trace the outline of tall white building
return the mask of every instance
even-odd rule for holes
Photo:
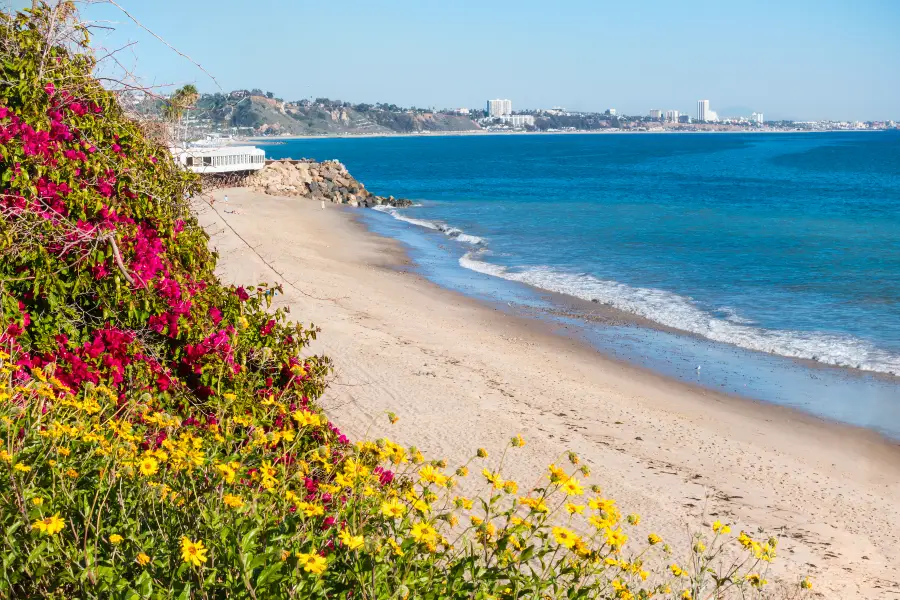
[[[663,111],[659,109],[652,109],[649,111],[649,115],[651,119],[661,119],[662,117]]]
[[[759,112],[753,112],[750,119],[758,125],[763,125],[764,123],[764,117],[763,113]]]
[[[676,110],[667,110],[665,114],[665,120],[669,122],[678,122],[680,114],[680,112]]]
[[[709,106],[709,100],[699,100],[698,103],[697,116],[697,120],[701,122],[709,120],[708,118],[710,110]]]
[[[509,115],[512,113],[511,102],[509,99],[496,99],[487,101],[487,111],[489,117],[497,117]]]

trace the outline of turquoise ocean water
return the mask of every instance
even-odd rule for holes
[[[269,157],[337,158],[375,194],[409,197],[418,205],[404,210],[366,211],[366,221],[375,231],[403,239],[423,273],[443,285],[492,300],[548,308],[544,290],[621,309],[663,326],[660,330],[623,326],[602,326],[576,318],[555,318],[561,325],[578,331],[604,352],[692,382],[798,408],[900,437],[900,133],[595,135],[439,137],[301,140],[265,146]]]

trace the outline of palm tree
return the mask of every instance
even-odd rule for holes
[[[174,124],[181,125],[183,116],[185,111],[193,107],[199,98],[199,93],[196,87],[190,83],[175,91],[164,108],[165,116]],[[178,128],[175,128],[177,134]]]

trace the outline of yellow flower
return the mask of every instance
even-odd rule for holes
[[[567,548],[572,548],[578,540],[578,538],[571,530],[560,527],[553,527],[552,532],[557,543]]]
[[[406,507],[399,501],[395,498],[391,498],[381,504],[381,511],[384,516],[392,518],[398,518],[403,516],[406,511]]]
[[[812,589],[813,585],[810,579],[808,577],[801,580],[800,585],[801,589]]]
[[[458,496],[454,498],[454,503],[456,507],[465,509],[466,510],[471,510],[474,504],[472,500],[464,497]]]
[[[561,488],[567,495],[582,495],[584,492],[583,488],[580,483],[575,477],[568,478],[562,485]]]
[[[311,517],[320,516],[324,514],[324,508],[319,505],[307,503],[302,503],[306,505],[302,507],[302,509],[307,517]],[[300,507],[298,504],[298,508]]]
[[[233,508],[240,508],[244,505],[244,501],[238,496],[229,494],[225,494],[223,497],[223,503],[227,506]]]
[[[422,480],[428,483],[433,483],[439,486],[443,486],[447,480],[447,476],[443,474],[431,464],[423,466],[418,473]]]
[[[215,466],[227,483],[230,484],[234,482],[236,474],[235,469],[229,465],[225,464],[219,464]]]
[[[141,551],[136,558],[136,562],[137,561],[139,565],[144,566],[148,564],[151,560],[150,556],[149,556]]]
[[[627,541],[627,535],[619,529],[609,530],[606,533],[606,541],[614,551],[619,551],[624,546]]]
[[[766,580],[761,578],[759,574],[749,574],[744,577],[749,582],[751,586],[758,588],[763,587],[767,582]]]
[[[317,427],[322,424],[322,418],[317,414],[303,410],[299,410],[292,413],[292,418],[297,422],[300,427],[309,426]]]
[[[566,481],[568,477],[564,470],[558,467],[554,463],[549,466],[550,475],[549,477],[552,483],[560,483]]]
[[[654,533],[652,533],[648,535],[648,543],[651,545],[655,545],[661,542],[662,541],[661,537]]]
[[[674,576],[676,577],[680,577],[685,574],[685,571],[678,566],[679,565],[672,563],[669,568]]]
[[[207,561],[207,549],[205,548],[202,540],[195,542],[191,541],[188,537],[183,536],[181,540],[181,555],[184,562],[189,563],[196,567],[200,567],[203,563]]]
[[[40,506],[44,504],[44,499],[40,497],[36,497],[32,499],[32,503],[36,506]]]
[[[460,477],[464,477],[468,476],[469,472],[468,468],[465,466],[460,466],[456,471],[456,475]]]
[[[264,461],[262,465],[259,469],[259,473],[263,479],[275,479],[279,471],[272,465],[271,461]]]
[[[342,530],[339,534],[339,538],[342,543],[350,550],[354,550],[360,547],[364,544],[364,540],[363,536],[353,536],[350,532],[346,530]]]
[[[499,473],[493,473],[486,468],[483,468],[482,474],[488,482],[492,484],[494,488],[501,488],[503,485],[503,480],[499,477]]]
[[[24,472],[28,472],[31,470],[31,466],[25,465],[21,463],[17,463],[13,468],[17,471]]]
[[[503,483],[503,489],[506,493],[511,494],[516,494],[518,490],[518,486],[516,482],[511,480],[508,480]]]
[[[321,574],[326,570],[327,562],[325,558],[317,554],[309,553],[297,553],[297,556],[299,564],[306,572],[314,574]]]
[[[56,534],[64,528],[65,522],[59,517],[59,513],[57,513],[52,516],[41,520],[38,520],[32,523],[32,529],[35,529],[48,536]]]
[[[680,600],[692,600],[693,596],[691,591],[686,589],[682,593],[680,597]]]
[[[519,500],[520,503],[531,508],[535,512],[545,513],[549,512],[549,508],[546,504],[542,499],[538,499],[527,497],[520,497]]]
[[[123,537],[122,536],[117,534],[112,534],[109,538],[110,543],[117,545],[123,541]]]
[[[481,525],[483,523],[483,519],[477,516],[474,515],[470,516],[470,522],[471,522],[473,526],[477,527]]]
[[[712,524],[712,530],[716,533],[724,535],[731,531],[729,526],[724,524],[721,521],[717,520]]]
[[[476,454],[478,458],[487,458],[488,454],[487,450],[483,448],[479,448]]]
[[[521,435],[522,434],[517,434],[516,436],[511,439],[511,445],[514,447],[521,447],[525,446],[525,441]]]
[[[418,542],[422,542],[427,543],[436,541],[437,537],[437,533],[435,529],[428,524],[419,522],[413,525],[410,532],[411,536]]]
[[[393,552],[396,556],[403,556],[404,552],[400,546],[398,545],[396,541],[392,539],[388,539],[388,543],[391,547]]]
[[[159,463],[156,459],[152,457],[146,456],[139,461],[138,465],[140,473],[144,476],[147,477],[151,476],[158,472],[158,467]]]
[[[223,393],[223,398],[228,401],[232,401],[236,400],[236,395],[232,393]]]
[[[635,514],[630,514],[627,518],[629,524],[636,526],[639,524],[641,519],[639,515]]]
[[[71,452],[71,450],[67,448],[62,447],[57,450],[59,454],[65,457],[66,457],[70,456]]]
[[[585,505],[581,505],[572,503],[566,503],[565,507],[569,514],[582,514],[586,508]]]

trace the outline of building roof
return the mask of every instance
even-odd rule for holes
[[[220,147],[207,148],[201,147],[175,148],[171,149],[174,154],[184,154],[196,157],[211,156],[227,156],[240,154],[263,155],[266,153],[263,149],[253,146],[222,146]]]

